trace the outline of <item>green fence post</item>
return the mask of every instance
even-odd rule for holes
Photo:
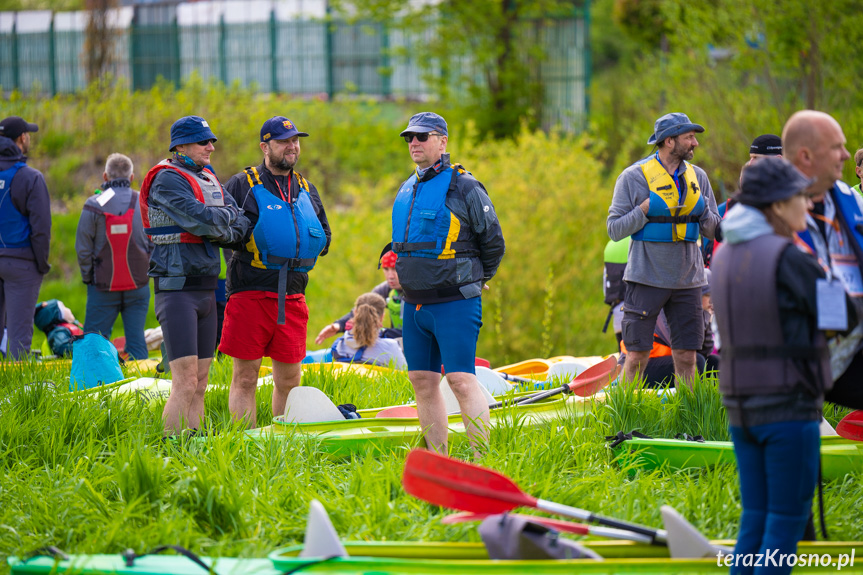
[[[272,8],[270,13],[269,30],[270,43],[271,83],[271,92],[275,93],[279,93],[278,76],[278,66],[277,33],[277,22],[276,18],[275,7]]]
[[[219,30],[219,44],[218,48],[219,60],[219,73],[222,82],[226,87],[228,83],[226,47],[226,28],[224,12],[220,16],[218,28]]]
[[[585,93],[584,107],[583,130],[587,130],[589,123],[590,106],[591,60],[590,37],[590,0],[585,0],[583,9],[584,31],[584,71],[584,95]]]
[[[180,34],[177,14],[175,10],[171,27],[174,52],[174,63],[169,69],[172,76],[171,80],[172,80],[176,88],[180,89],[181,81],[181,65]]]
[[[392,92],[391,81],[392,72],[390,69],[389,44],[389,29],[386,23],[381,25],[381,65],[378,73],[382,76],[382,94],[384,98],[389,98]]]
[[[130,23],[128,32],[129,42],[128,40],[129,62],[130,88],[133,92],[137,89],[136,78],[136,53],[135,46],[137,37],[136,33],[137,13],[137,8],[133,8],[133,17]]]
[[[20,65],[18,57],[18,46],[17,23],[17,11],[15,14],[11,32],[12,40],[12,55],[13,77],[13,89],[21,90],[20,83],[20,71],[19,67]]]
[[[56,57],[55,34],[54,17],[55,13],[52,10],[49,28],[49,63],[48,61],[49,69],[49,78],[50,92],[52,97],[56,95]]]
[[[330,102],[334,96],[334,80],[333,61],[334,57],[333,53],[332,10],[328,2],[326,8],[326,14],[325,23],[326,27],[325,46],[326,83],[326,90]]]

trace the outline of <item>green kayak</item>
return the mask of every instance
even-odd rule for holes
[[[383,408],[359,410],[362,418],[312,423],[286,423],[276,418],[273,424],[246,432],[246,438],[258,441],[280,440],[296,434],[304,434],[317,440],[322,451],[335,458],[347,457],[355,453],[364,453],[370,451],[377,454],[387,452],[398,448],[416,446],[422,439],[423,433],[418,418],[378,418],[374,416]],[[492,427],[517,424],[523,428],[536,427],[563,417],[579,417],[591,412],[594,406],[605,398],[603,392],[586,399],[578,396],[555,396],[544,401],[522,406],[507,406],[490,411]],[[466,440],[464,424],[461,415],[455,414],[448,417],[450,442]],[[197,438],[203,442],[208,438]]]
[[[450,574],[493,575],[532,573],[530,575],[586,573],[603,574],[645,573],[664,574],[697,573],[728,573],[728,566],[718,565],[717,558],[697,559],[670,559],[666,548],[623,541],[602,541],[583,543],[603,557],[602,561],[587,559],[557,560],[489,560],[483,544],[478,543],[392,542],[345,542],[344,547],[349,556],[329,559],[300,557],[301,545],[275,551],[265,559],[199,558],[211,571],[220,575],[278,575],[286,573],[325,573],[341,575],[446,575]],[[50,556],[39,556],[24,560],[11,556],[8,560],[12,575],[60,573],[71,571],[82,574],[191,575],[205,573],[204,567],[181,555],[149,555],[133,559],[130,566],[121,554],[110,555],[73,555],[61,560]],[[841,573],[862,573],[863,569],[856,560],[863,555],[863,543],[843,542],[800,542],[798,556],[818,558],[818,565],[797,566],[794,573],[836,572],[839,561],[845,563]],[[716,544],[734,544],[728,541],[720,541]]]
[[[697,442],[674,439],[646,439],[634,438],[625,441],[615,448],[618,454],[616,459],[623,465],[633,464],[634,468],[679,470],[705,467],[721,464],[737,465],[732,442],[711,441]],[[863,443],[834,436],[822,437],[821,453],[822,475],[825,480],[841,479],[852,473],[863,473]]]

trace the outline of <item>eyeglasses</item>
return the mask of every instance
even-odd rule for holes
[[[197,145],[202,147],[206,147],[208,145],[212,143],[215,143],[216,139],[207,139],[207,140],[196,142]]]
[[[403,136],[406,143],[411,143],[415,137],[419,142],[426,142],[430,135],[441,136],[443,135],[434,131],[429,133],[408,133]]]

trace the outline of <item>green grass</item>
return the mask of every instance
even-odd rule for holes
[[[309,501],[315,497],[323,502],[344,539],[474,541],[479,539],[473,525],[442,526],[439,519],[448,512],[405,494],[400,483],[406,448],[377,457],[357,456],[336,463],[324,457],[314,440],[300,435],[283,441],[241,442],[240,429],[231,422],[227,407],[231,360],[215,361],[206,398],[207,419],[214,435],[207,443],[161,441],[160,402],[153,407],[100,392],[74,396],[55,392],[48,380],[63,388],[65,373],[61,368],[28,364],[0,371],[0,545],[0,555],[22,554],[50,544],[75,553],[117,553],[129,547],[141,552],[164,543],[180,544],[204,555],[261,557],[273,549],[302,541]],[[510,476],[526,491],[538,497],[653,526],[660,526],[659,505],[671,504],[711,538],[734,538],[740,509],[736,472],[733,466],[674,474],[620,469],[606,445],[603,436],[633,429],[663,437],[682,431],[719,440],[727,437],[725,417],[712,379],[697,382],[694,391],[667,396],[664,403],[653,395],[622,387],[611,389],[607,406],[597,406],[592,415],[578,418],[573,413],[535,428],[527,428],[518,416],[509,417],[491,433],[488,450],[478,462]],[[320,387],[338,403],[351,402],[362,408],[406,402],[413,398],[405,374],[373,378],[346,374],[335,378],[325,371],[318,375],[304,375],[304,384]],[[825,484],[825,505],[832,540],[863,540],[859,511],[863,505],[862,473]],[[262,386],[257,393],[259,422],[271,418],[271,386]],[[469,448],[464,441],[452,447],[454,456],[471,459]]]

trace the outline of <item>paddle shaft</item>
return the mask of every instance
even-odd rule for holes
[[[552,513],[603,525],[614,528],[628,531],[646,536],[650,539],[651,544],[667,546],[667,532],[664,530],[658,530],[594,514],[588,511],[541,499],[536,499],[536,508]]]
[[[506,405],[524,405],[533,403],[540,400],[570,391],[570,387],[568,384],[555,389],[543,391],[536,394],[514,400],[511,402],[499,401],[488,405],[489,409],[496,409]]]

